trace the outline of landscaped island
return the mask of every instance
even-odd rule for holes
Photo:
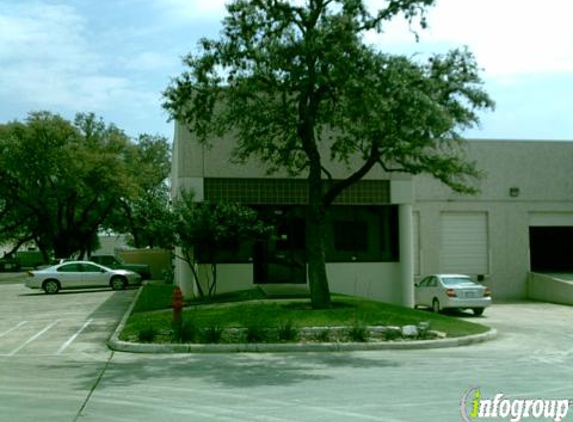
[[[351,296],[333,295],[332,308],[324,310],[313,310],[308,299],[294,298],[268,298],[258,289],[219,295],[212,298],[187,302],[179,324],[174,324],[171,305],[174,286],[168,285],[150,285],[144,286],[132,313],[120,337],[124,341],[152,343],[269,343],[292,342],[369,342],[418,340],[457,337],[487,332],[488,327],[451,317]]]

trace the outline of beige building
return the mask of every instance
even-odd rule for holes
[[[359,295],[389,302],[412,306],[414,281],[424,274],[439,272],[467,273],[479,279],[492,288],[496,298],[524,298],[527,294],[527,279],[530,269],[547,270],[573,270],[573,259],[568,261],[563,249],[573,241],[573,142],[469,141],[467,152],[488,175],[480,182],[482,193],[474,197],[460,196],[431,178],[384,174],[380,169],[374,169],[359,183],[341,195],[330,211],[327,245],[327,268],[331,291]],[[283,174],[267,176],[264,168],[256,161],[241,165],[230,162],[232,139],[214,140],[211,147],[201,146],[182,125],[176,125],[173,155],[173,195],[184,189],[193,189],[197,200],[241,202],[257,209],[261,216],[276,227],[275,236],[263,242],[241,245],[226,252],[218,270],[218,292],[250,288],[254,285],[307,285],[304,246],[304,205],[306,194],[305,180],[289,178]],[[191,271],[184,262],[177,262],[175,277],[186,295],[192,295]],[[337,165],[330,169],[334,177],[344,177],[346,168]],[[206,277],[208,267],[199,265],[201,277]]]
[[[415,229],[415,275],[438,272],[459,272],[482,277],[497,298],[516,299],[527,297],[527,280],[530,271],[547,272],[573,272],[573,142],[525,141],[470,141],[467,145],[467,153],[487,175],[480,184],[481,194],[474,197],[456,195],[429,177],[415,177],[416,201],[413,218]]]

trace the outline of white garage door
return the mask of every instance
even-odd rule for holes
[[[460,273],[476,275],[479,274],[487,274],[489,271],[488,258],[487,213],[483,212],[443,212],[440,217],[440,269],[442,273]]]

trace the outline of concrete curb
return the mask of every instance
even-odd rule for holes
[[[393,350],[416,350],[466,346],[492,340],[497,337],[497,330],[491,329],[487,332],[463,337],[434,340],[392,341],[365,343],[340,342],[334,343],[268,343],[238,344],[157,344],[128,342],[119,340],[119,335],[123,330],[130,316],[142,290],[141,287],[108,342],[108,346],[115,351],[133,353],[151,353],[156,354],[179,353],[264,353],[319,352],[362,351]]]

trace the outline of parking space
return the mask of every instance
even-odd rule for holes
[[[492,305],[480,318],[465,313],[458,316],[498,328],[498,340],[467,347],[425,350],[329,353],[308,353],[183,355],[111,353],[104,344],[135,294],[135,290],[115,291],[64,292],[51,296],[28,290],[19,283],[0,286],[0,422],[28,422],[119,421],[126,422],[198,420],[227,421],[380,421],[411,422],[423,420],[460,421],[460,401],[467,390],[478,387],[487,399],[501,392],[510,397],[539,398],[572,398],[573,334],[570,329],[573,307],[530,302]]]
[[[106,342],[134,295],[136,290],[114,292],[107,289],[62,292],[56,295],[47,295],[42,292],[29,290],[20,283],[3,283],[0,287],[0,313],[3,317],[0,321],[0,356],[6,357],[19,356],[57,356],[71,354],[98,352],[107,352]]]

